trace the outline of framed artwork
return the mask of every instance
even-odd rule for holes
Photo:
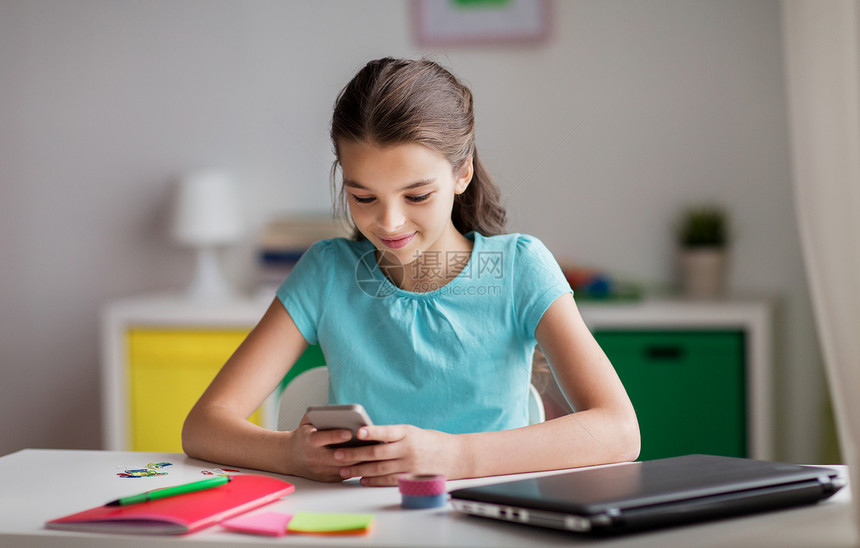
[[[549,0],[413,0],[413,19],[417,42],[423,46],[441,46],[490,43],[519,42],[539,42],[547,37],[549,25]]]

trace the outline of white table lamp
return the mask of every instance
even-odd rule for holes
[[[222,274],[217,257],[218,248],[238,241],[244,232],[235,180],[227,173],[213,170],[191,173],[181,178],[178,185],[172,229],[173,237],[178,243],[195,248],[197,252],[196,272],[187,293],[190,298],[197,300],[223,300],[234,295],[235,291]]]

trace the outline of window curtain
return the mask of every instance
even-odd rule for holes
[[[850,468],[855,527],[860,535],[860,31],[860,2],[853,0],[814,2],[806,0],[782,0],[783,43],[785,58],[787,99],[791,140],[796,211],[818,335],[822,348],[828,386],[833,404],[843,461]]]

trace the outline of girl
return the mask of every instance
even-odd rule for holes
[[[340,93],[335,105],[330,133],[336,158],[332,171],[333,189],[338,165],[342,173],[342,193],[355,228],[354,238],[319,241],[304,254],[262,319],[226,364],[191,411],[182,430],[185,453],[206,460],[328,481],[360,476],[362,485],[395,485],[401,473],[443,474],[450,479],[565,468],[636,459],[639,451],[639,432],[634,410],[611,364],[584,325],[560,268],[542,243],[529,235],[502,234],[505,218],[498,191],[476,153],[471,92],[435,62],[386,59],[369,62]],[[346,430],[318,431],[305,421],[295,431],[277,432],[258,427],[245,420],[271,393],[310,342],[321,345],[330,371],[332,403],[362,403],[376,425],[361,428],[358,437],[388,443],[352,448],[327,448],[351,437]],[[577,413],[527,427],[528,387],[536,342],[547,357],[557,382]]]

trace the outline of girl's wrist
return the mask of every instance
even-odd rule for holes
[[[295,457],[296,453],[293,446],[296,437],[294,431],[280,431],[276,433],[277,438],[271,470],[275,471],[280,474],[298,476],[302,475],[298,471],[299,465]]]
[[[452,468],[454,472],[450,479],[456,479],[477,477],[475,446],[474,441],[474,436],[467,434],[453,435],[452,438],[455,444],[451,453],[452,457]]]

